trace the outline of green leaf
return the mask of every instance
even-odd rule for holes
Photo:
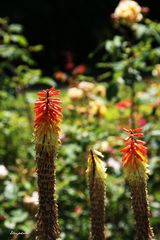
[[[9,200],[16,199],[17,198],[18,190],[17,186],[13,183],[9,181],[5,181],[5,189],[4,194],[5,198]]]
[[[15,223],[10,220],[5,220],[4,225],[6,228],[10,229],[14,229],[16,225]]]
[[[49,86],[55,86],[56,85],[55,81],[51,78],[47,77],[43,77],[39,79],[38,83],[43,84],[45,84]]]
[[[18,24],[10,24],[8,28],[9,28],[9,31],[16,33],[21,33],[23,29],[22,25]]]
[[[28,44],[28,42],[26,38],[22,35],[12,35],[11,38],[12,41],[19,44],[24,47],[26,47]]]
[[[37,52],[42,51],[44,47],[42,46],[44,45],[39,44],[38,45],[32,46],[29,47],[29,51],[33,52]]]
[[[22,209],[18,209],[16,210],[12,210],[11,213],[11,219],[13,223],[18,223],[22,222],[27,219],[28,215],[28,213],[21,210]]]
[[[117,83],[113,83],[109,85],[107,89],[107,99],[110,100],[114,100],[112,99],[117,98],[118,91],[118,87]]]

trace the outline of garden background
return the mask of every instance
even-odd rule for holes
[[[107,180],[106,235],[108,239],[115,240],[130,239],[134,232],[134,223],[129,194],[123,175],[120,150],[124,144],[123,139],[126,135],[121,131],[123,127],[129,127],[131,120],[136,127],[142,127],[147,142],[150,173],[148,182],[152,216],[151,220],[155,233],[156,238],[160,240],[160,157],[160,108],[160,87],[159,83],[160,75],[160,47],[159,2],[138,1],[140,5],[149,7],[150,11],[141,23],[136,24],[130,28],[116,26],[111,16],[119,1],[104,0],[98,1],[60,1],[2,1],[0,11],[0,79],[1,83],[0,92],[1,105],[0,112],[0,181],[0,239],[11,239],[11,231],[17,232],[22,231],[28,233],[19,237],[18,239],[35,239],[35,217],[37,206],[36,165],[33,138],[33,107],[37,91],[54,86],[61,90],[61,97],[63,109],[63,115],[61,139],[62,143],[57,160],[57,196],[62,240],[88,239],[90,210],[86,173],[88,152],[90,148],[94,148],[102,152],[107,169]]]

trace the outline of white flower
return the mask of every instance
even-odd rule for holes
[[[8,174],[8,170],[7,169],[4,165],[0,165],[0,179],[4,179]]]

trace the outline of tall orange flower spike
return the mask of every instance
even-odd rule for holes
[[[42,139],[43,140],[43,142],[45,137],[45,141],[50,140],[53,138],[52,132],[57,133],[59,132],[59,123],[61,122],[62,114],[62,107],[58,105],[62,103],[61,102],[59,96],[60,90],[55,90],[52,86],[52,88],[45,90],[42,91],[37,94],[40,98],[35,102],[34,113],[35,111],[34,128],[34,133],[35,139],[37,143],[41,143]]]
[[[138,139],[143,137],[142,128],[132,129],[125,129],[122,130],[129,134],[129,137],[124,140],[126,146],[120,151],[124,154],[122,158],[123,165],[126,178],[129,188],[131,195],[132,203],[136,224],[136,240],[153,240],[154,236],[152,228],[150,224],[149,215],[150,217],[150,212],[148,198],[147,181],[148,177],[147,173],[148,173],[147,147],[143,146],[147,143]]]
[[[35,102],[34,113],[35,111],[34,128],[34,135],[36,147],[37,174],[38,180],[39,206],[37,216],[37,240],[48,240],[50,239],[55,240],[59,238],[60,233],[58,221],[58,209],[55,196],[56,175],[56,171],[55,162],[57,153],[57,149],[59,145],[59,139],[60,125],[62,114],[62,107],[60,106],[61,102],[59,96],[60,91],[53,88],[49,88],[51,89],[44,90],[38,93],[39,99]]]
[[[136,137],[143,137],[143,134],[139,132],[143,131],[142,130],[141,128],[135,129],[131,129],[129,130],[124,128],[123,130],[129,134],[129,136],[126,140],[125,138],[125,145],[127,146],[120,151],[125,154],[124,155],[122,158],[123,164],[126,167],[131,167],[132,171],[136,171],[139,165],[142,164],[146,164],[147,162],[147,155],[146,157],[147,151],[147,147],[144,146],[146,142],[136,139]]]

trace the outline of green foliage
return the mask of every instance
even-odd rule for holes
[[[0,238],[8,239],[11,230],[31,232],[33,228],[33,213],[30,217],[28,210],[23,203],[24,198],[27,194],[31,194],[35,189],[35,170],[33,171],[34,164],[33,160],[34,158],[32,142],[33,122],[32,106],[34,99],[29,93],[29,89],[41,86],[52,86],[56,83],[51,78],[42,76],[42,70],[35,68],[36,64],[32,57],[31,53],[41,51],[42,45],[30,46],[27,40],[22,33],[22,26],[18,24],[9,24],[8,19],[0,19],[0,80],[1,84],[0,89],[0,99],[1,103],[0,114],[0,129],[1,133],[0,138],[0,163],[5,166],[9,172],[9,176],[3,176],[3,168],[0,173],[0,174],[3,181],[0,188],[1,193],[0,198],[0,219],[1,217],[0,226]]]
[[[21,25],[17,24],[11,24],[5,19],[0,19],[0,42],[1,40],[0,49],[0,60],[1,58],[0,67],[0,73],[1,89],[14,94],[34,85],[37,84],[54,85],[53,79],[49,78],[44,78],[40,69],[31,68],[36,65],[36,64],[32,57],[31,52],[37,52],[41,51],[43,47],[40,45],[30,46],[27,40],[24,36],[22,32],[23,29]]]
[[[160,51],[160,24],[147,19],[142,23],[134,23],[132,26],[118,25],[117,31],[120,35],[113,36],[113,39],[104,41],[104,43],[100,48],[103,52],[100,63],[99,61],[96,66],[100,69],[100,73],[98,77],[98,81],[104,81],[108,83],[107,91],[110,92],[106,95],[110,98],[114,97],[114,99],[118,98],[118,86],[123,83],[132,87],[134,82],[138,82],[142,81],[147,77],[152,76],[152,72],[155,67],[155,65],[159,63]]]

